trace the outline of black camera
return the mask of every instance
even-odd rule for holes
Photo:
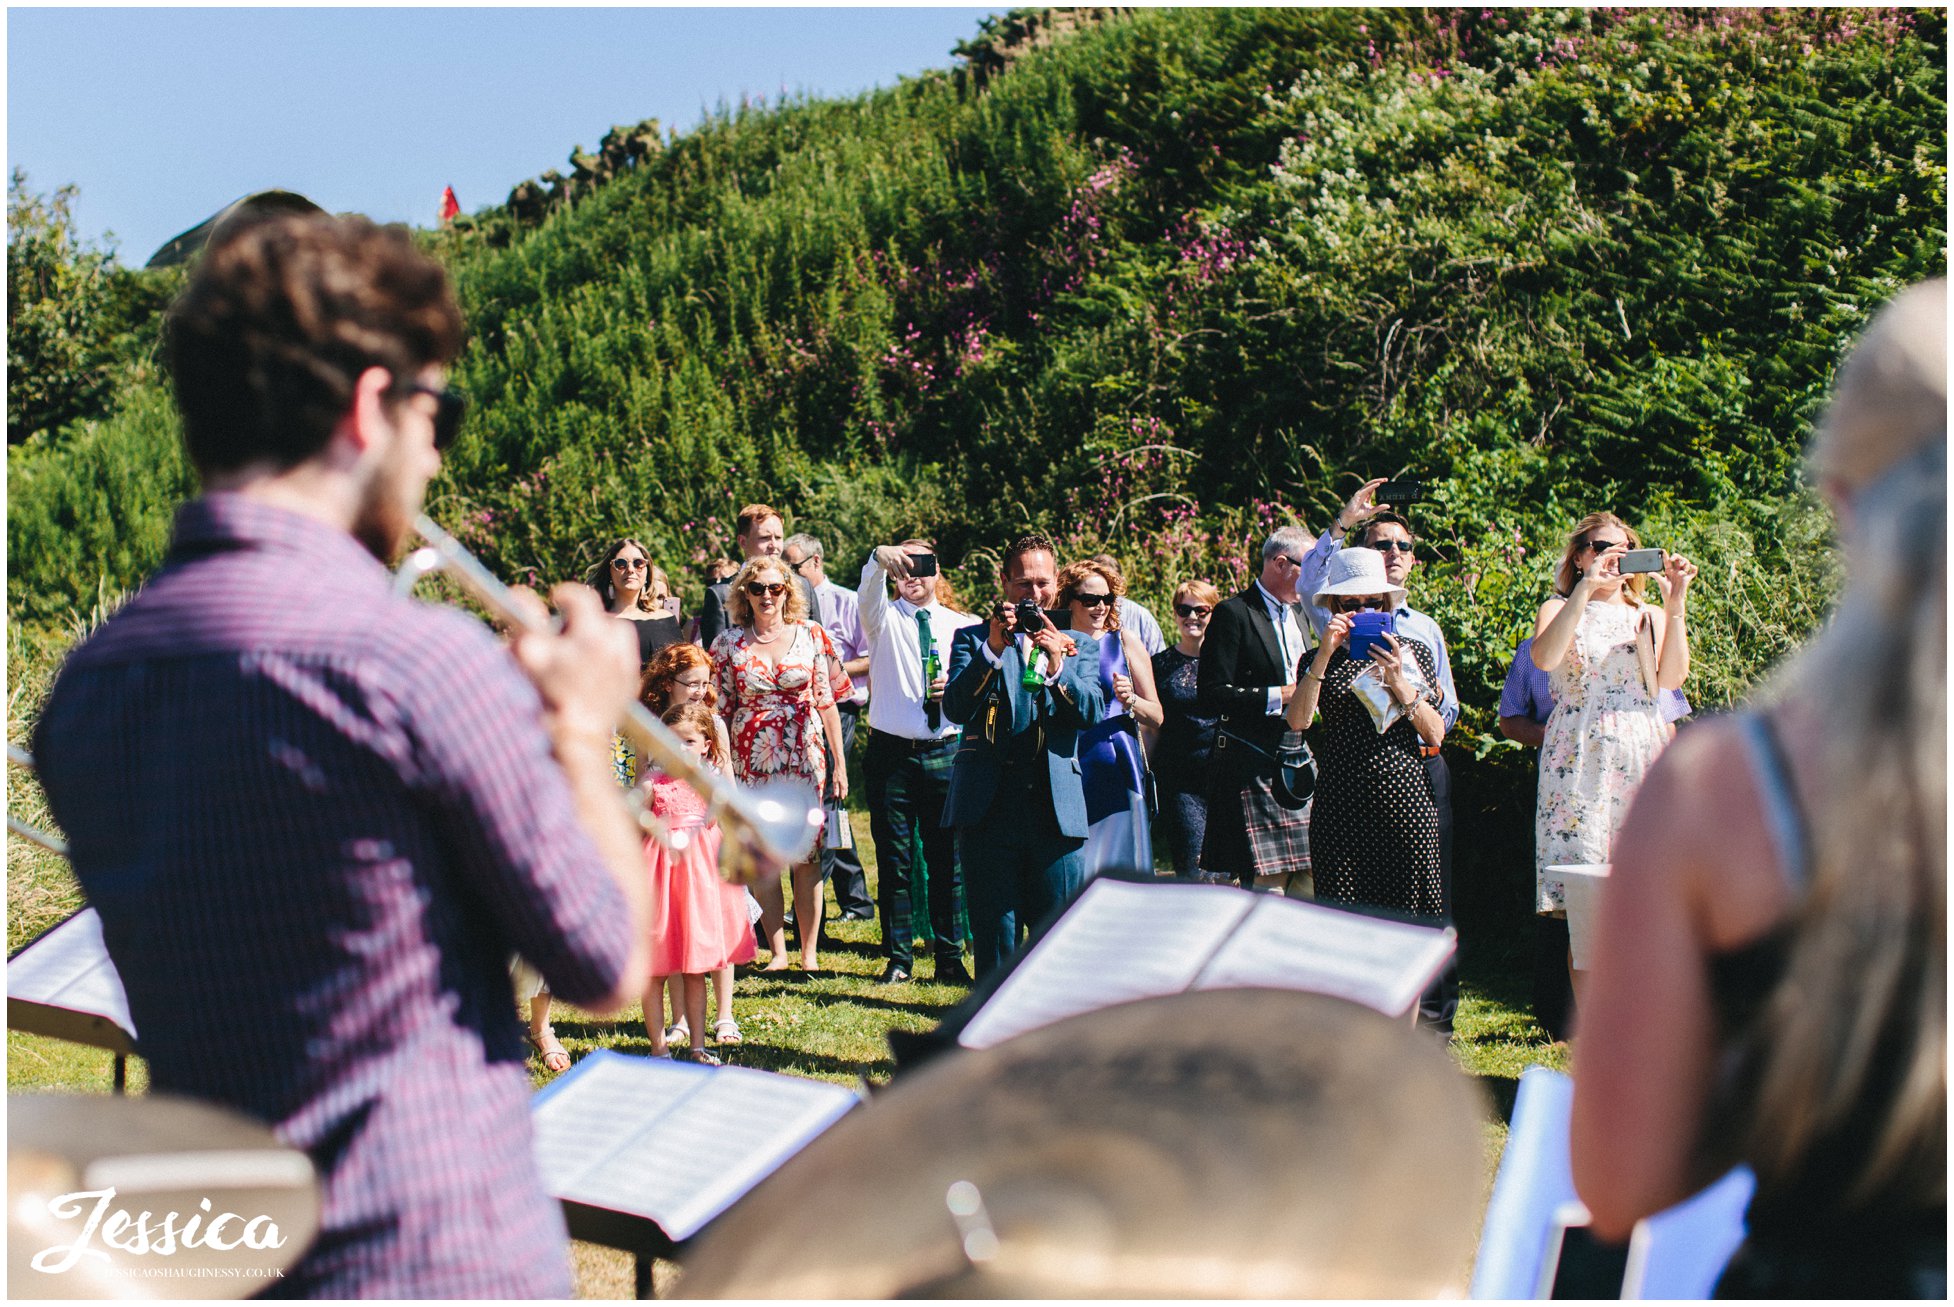
[[[1034,602],[1024,601],[1016,605],[1017,621],[1017,629],[1028,635],[1035,634],[1049,624],[1046,612]]]
[[[1386,482],[1376,490],[1374,497],[1378,504],[1401,506],[1423,501],[1428,497],[1425,480],[1418,478],[1406,478]]]

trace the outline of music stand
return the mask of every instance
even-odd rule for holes
[[[35,938],[9,957],[7,968],[8,1028],[104,1049],[113,1054],[113,1093],[126,1092],[127,1056],[139,1050],[124,988],[105,947],[99,914],[86,907]]]

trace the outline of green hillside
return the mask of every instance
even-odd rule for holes
[[[497,210],[427,239],[452,265],[474,334],[456,374],[476,409],[434,493],[435,512],[506,576],[570,577],[614,534],[635,533],[674,571],[731,548],[731,510],[760,497],[826,536],[843,578],[866,546],[916,528],[936,532],[966,594],[988,595],[995,549],[1027,522],[1052,530],[1070,551],[1110,548],[1157,607],[1180,578],[1238,583],[1255,538],[1289,516],[1319,527],[1364,474],[1423,473],[1437,488],[1417,520],[1430,545],[1416,592],[1449,633],[1467,714],[1455,739],[1492,756],[1460,777],[1461,847],[1532,772],[1490,734],[1499,681],[1573,520],[1607,506],[1705,567],[1693,608],[1699,705],[1726,703],[1822,615],[1831,581],[1826,519],[1797,483],[1797,454],[1845,342],[1886,296],[1945,267],[1945,17],[1939,10],[1201,10],[1113,14],[1038,48],[1010,48],[1023,16],[973,36],[961,65],[855,99],[741,105],[630,159],[534,224]],[[165,392],[138,374],[107,417],[40,434],[10,453],[9,615],[56,625],[138,580],[161,557],[171,505],[189,491]],[[1493,835],[1473,858],[1506,858]]]

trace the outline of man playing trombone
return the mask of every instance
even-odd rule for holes
[[[542,1188],[531,1153],[526,1062],[505,965],[518,950],[564,999],[607,1012],[637,1000],[646,982],[648,931],[640,842],[611,781],[608,742],[638,679],[628,634],[583,586],[556,590],[563,626],[517,634],[511,659],[479,624],[454,611],[395,598],[384,562],[399,549],[461,414],[442,377],[463,336],[447,277],[404,233],[357,218],[277,216],[244,227],[213,248],[169,315],[166,340],[188,454],[205,492],[181,508],[164,568],[68,659],[37,727],[36,751],[47,794],[126,990],[154,1089],[213,1099],[264,1120],[312,1157],[326,1184],[321,1236],[279,1292],[328,1297],[567,1297],[571,1287],[563,1217]]]

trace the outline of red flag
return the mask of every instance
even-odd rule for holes
[[[442,223],[448,222],[460,214],[461,210],[456,196],[451,185],[445,187],[441,198],[439,218]]]

